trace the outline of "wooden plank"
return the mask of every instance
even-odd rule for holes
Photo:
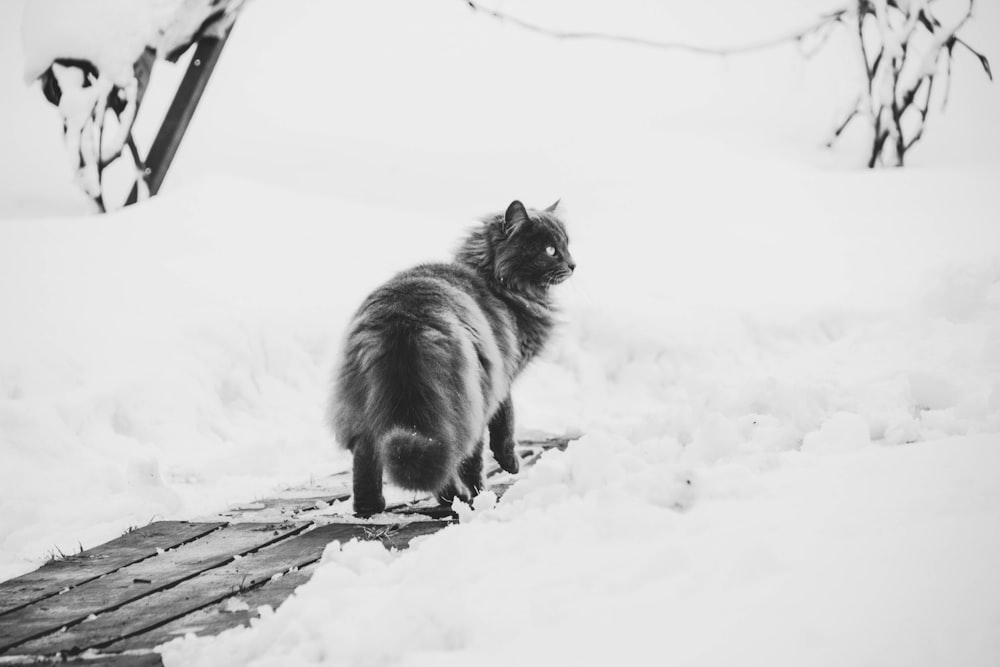
[[[220,518],[243,521],[296,519],[301,520],[311,519],[310,513],[321,509],[321,505],[351,500],[349,473],[339,473],[326,478],[332,483],[321,485],[326,487],[321,495],[296,498],[270,498],[239,505],[219,514]],[[536,435],[520,440],[517,449],[523,470],[533,465],[545,451],[556,448],[565,449],[572,438],[557,436]],[[422,496],[415,502],[396,503],[387,507],[386,513],[408,515],[418,514],[435,519],[455,516],[450,508],[438,506],[429,496]],[[505,475],[490,455],[486,455],[484,472],[487,479]],[[516,477],[505,479],[494,489],[500,495],[515,481]],[[316,522],[324,522],[325,517],[317,516]]]
[[[270,498],[237,505],[219,514],[219,516],[241,521],[254,521],[257,516],[266,517],[280,517],[280,520],[296,520],[301,514],[321,509],[333,503],[350,499],[351,493],[344,491],[339,492],[300,498]]]
[[[394,515],[407,516],[421,516],[436,520],[454,520],[458,516],[449,506],[437,504],[436,499],[428,499],[412,503],[396,505],[386,509],[386,512]]]
[[[155,653],[147,653],[149,654],[131,655],[114,655],[100,656],[83,660],[63,663],[64,662],[57,663],[63,665],[78,665],[78,667],[163,667],[163,663],[159,654]]]
[[[33,639],[83,621],[92,614],[106,612],[195,576],[200,573],[223,565],[237,555],[245,554],[304,530],[307,524],[250,524],[234,524],[210,533],[199,539],[157,556],[120,569],[103,577],[78,586],[61,595],[53,596],[0,616],[0,654]]]
[[[94,658],[74,662],[60,663],[59,664],[71,666],[75,664],[81,667],[163,667],[163,663],[159,654],[155,653],[137,655],[115,655],[101,656]]]
[[[233,611],[227,609],[228,599],[196,611],[165,624],[129,638],[111,644],[104,650],[113,651],[128,651],[140,649],[151,649],[172,639],[190,634],[201,636],[213,636],[233,627],[249,626],[251,619],[259,617],[258,607],[266,605],[276,609],[299,587],[310,580],[316,568],[316,563],[286,574],[257,588],[239,593],[236,597],[247,605],[249,609]]]
[[[35,667],[42,665],[59,665],[63,667],[132,667],[164,667],[160,654],[149,652],[137,654],[100,654],[68,659],[59,658],[41,659],[35,656],[23,656],[16,658],[4,658],[0,664],[5,667],[14,666],[31,665]]]
[[[309,580],[318,566],[314,563],[284,575],[276,580],[270,580],[258,588],[239,593],[238,598],[247,604],[249,610],[235,611],[225,611],[226,601],[191,613],[181,618],[128,639],[116,642],[106,647],[106,651],[126,651],[152,648],[176,637],[191,633],[198,635],[214,635],[238,625],[249,625],[250,620],[259,616],[257,610],[260,606],[268,605],[276,609],[300,586]],[[425,522],[423,526],[409,525],[404,529],[400,526],[391,526],[386,534],[382,526],[363,525],[364,538],[379,538],[390,548],[406,548],[411,540],[419,536],[435,532],[448,524],[439,522]]]
[[[386,513],[405,515],[419,515],[434,519],[453,518],[457,516],[450,507],[441,505],[432,496],[424,496],[410,502],[392,504],[385,509]],[[547,438],[529,441],[522,441],[517,448],[517,454],[521,460],[521,472],[534,464],[547,450],[555,448],[565,449],[569,441],[565,438]],[[489,483],[487,488],[501,497],[519,477],[504,472],[490,456],[484,474]]]
[[[99,648],[115,651],[147,649],[186,631],[212,634],[249,621],[261,604],[277,606],[312,575],[309,565],[318,559],[327,543],[335,539],[378,539],[389,546],[404,548],[416,536],[432,533],[451,523],[452,512],[430,498],[389,508],[399,514],[419,514],[435,520],[400,524],[392,522],[339,523],[324,516],[315,517],[322,526],[293,538],[307,523],[289,524],[285,518],[304,519],[324,504],[350,499],[342,483],[314,486],[313,497],[265,499],[230,511],[252,522],[222,528],[226,523],[159,522],[101,546],[0,585],[0,654],[0,664],[15,659],[9,649],[17,647],[18,658],[34,659],[45,655]],[[566,449],[570,438],[523,439],[517,451],[525,470],[550,448]],[[501,495],[518,477],[499,474],[494,462],[489,463],[490,488]],[[102,655],[96,664],[88,651],[86,664],[130,665],[149,656]],[[250,611],[220,613],[220,601],[237,594],[251,605]],[[271,581],[272,576],[295,567],[304,568]],[[341,483],[343,474],[330,477]]]
[[[211,523],[196,523],[176,521],[165,521],[151,524],[135,530],[107,543],[61,560],[51,561],[35,571],[0,584],[0,616],[20,608],[32,602],[49,597],[153,556],[159,552],[174,548],[203,536],[225,525],[221,522]]]
[[[121,640],[142,634],[240,593],[245,589],[266,584],[274,575],[286,572],[293,567],[302,567],[318,561],[329,542],[356,539],[377,539],[389,547],[403,548],[415,537],[437,531],[448,523],[419,522],[411,524],[375,527],[363,524],[332,524],[321,526],[184,581],[173,587],[138,599],[118,609],[101,614],[94,619],[19,646],[19,652],[35,655],[74,654],[93,648],[105,648]]]
[[[517,447],[517,453],[521,460],[521,471],[533,465],[544,452],[551,449],[565,450],[570,442],[576,438],[554,437],[542,437],[520,440]],[[504,472],[491,456],[488,456],[485,471],[485,477],[490,478]]]

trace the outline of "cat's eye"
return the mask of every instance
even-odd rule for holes
[[[550,245],[545,247],[545,252],[548,256],[553,257],[555,256],[556,252],[556,251],[555,247]]]

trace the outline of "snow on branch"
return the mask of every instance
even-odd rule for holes
[[[938,19],[933,7],[943,4],[943,0],[855,0],[803,27],[782,35],[728,47],[713,47],[677,41],[660,41],[627,35],[584,31],[566,31],[538,25],[481,4],[475,0],[462,0],[473,10],[529,31],[559,39],[599,40],[713,56],[741,55],[790,43],[803,44],[814,37],[820,47],[835,27],[844,26],[856,32],[864,70],[860,93],[852,109],[834,131],[828,147],[860,118],[871,128],[871,149],[866,166],[903,166],[906,153],[923,137],[937,79],[945,81],[944,104],[947,100],[954,50],[959,47],[975,56],[992,82],[992,72],[988,59],[959,36],[958,32],[973,15],[974,0],[969,0],[964,14],[949,26]]]
[[[34,0],[26,5],[22,26],[26,79],[41,79],[44,97],[59,109],[66,141],[78,182],[102,212],[107,209],[104,178],[106,168],[122,156],[126,148],[135,166],[135,182],[143,192],[144,164],[130,133],[157,57],[175,62],[190,45],[204,37],[217,37],[227,32],[244,0]]]
[[[965,13],[950,25],[946,25],[936,17],[932,9],[936,0],[858,0],[853,18],[864,69],[864,86],[854,107],[834,131],[829,146],[857,119],[863,120],[871,129],[871,149],[867,166],[903,166],[906,154],[923,136],[937,81],[943,78],[945,87],[942,106],[946,103],[950,86],[952,62],[955,48],[960,47],[974,55],[991,81],[992,74],[988,59],[956,34],[973,15],[974,0],[969,0]]]

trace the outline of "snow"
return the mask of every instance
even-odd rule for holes
[[[147,46],[154,44],[158,29],[168,22],[181,4],[180,0],[38,0],[25,4],[21,36],[25,55],[24,77],[27,82],[36,79],[56,58],[73,58],[89,61],[112,82],[124,87],[132,77],[132,66]]]
[[[224,612],[233,613],[243,611],[248,611],[250,608],[248,603],[238,597],[233,597],[227,599],[223,606]]]
[[[698,476],[695,506],[680,514],[666,496],[683,497],[685,487],[644,484],[654,474],[669,482],[673,467],[670,462],[653,463],[634,445],[604,434],[583,439],[567,453],[547,455],[518,487],[516,496],[418,543],[405,553],[390,553],[371,543],[332,544],[311,582],[251,628],[230,631],[213,640],[178,640],[166,646],[166,664],[353,664],[616,664],[777,664],[993,665],[1000,643],[994,630],[1000,617],[995,569],[1000,540],[995,520],[1000,491],[986,468],[1000,466],[1000,450],[990,438],[953,439],[898,448],[875,447],[833,458],[788,453],[769,471],[734,463],[713,465]]]
[[[462,522],[394,554],[372,544],[331,545],[311,582],[252,626],[213,638],[177,640],[163,648],[166,664],[565,664],[579,663],[995,665],[1000,657],[1000,484],[1000,244],[995,183],[1000,172],[1000,94],[970,62],[956,61],[949,107],[933,117],[906,170],[867,171],[865,138],[851,129],[831,153],[821,145],[858,89],[852,35],[841,32],[807,62],[792,47],[723,61],[598,43],[558,43],[470,13],[464,3],[344,5],[304,1],[247,4],[159,198],[100,218],[76,190],[57,140],[62,128],[35,86],[21,87],[21,55],[2,53],[0,126],[19,129],[0,133],[0,578],[29,571],[53,551],[90,547],[152,520],[192,518],[261,499],[350,466],[323,422],[329,375],[346,320],[369,290],[403,267],[446,257],[474,218],[518,198],[539,207],[561,197],[579,270],[558,292],[564,324],[549,351],[514,387],[520,429],[583,435],[568,451],[547,453],[500,501],[487,493],[459,511]],[[770,0],[754,11],[736,2],[723,22],[718,6],[636,2],[618,4],[611,28],[659,37],[741,42],[801,25],[832,3]],[[155,86],[178,72],[159,65],[136,124],[140,142],[147,144],[168,95]],[[504,10],[552,26],[577,3],[505,3]],[[985,45],[1000,25],[1000,9],[983,3],[967,26],[969,43]],[[15,39],[22,3],[0,5],[0,51]],[[608,10],[594,3],[564,25],[597,28]]]
[[[20,38],[25,56],[24,75],[29,82],[41,75],[56,59],[64,58],[90,61],[104,78],[123,88],[132,80],[133,64],[148,46],[164,57],[180,46],[186,44],[208,15],[218,9],[211,0],[34,0],[25,4]]]
[[[243,0],[125,0],[40,0],[23,6],[22,35],[26,79],[29,83],[51,68],[71,164],[76,170],[76,180],[89,197],[103,201],[103,169],[124,151],[143,93],[136,75],[136,63],[148,49],[161,58],[173,58],[174,52],[186,47],[198,31],[217,13],[223,15],[202,30],[206,34],[224,34]],[[115,94],[122,104],[114,121],[109,120],[106,113]],[[94,73],[86,72],[72,63],[87,62],[95,68]],[[140,194],[147,195],[145,183],[139,183]]]

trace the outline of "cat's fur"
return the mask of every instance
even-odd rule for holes
[[[555,213],[558,202],[544,211],[528,210],[517,200],[504,213],[487,217],[460,246],[453,263],[421,265],[398,274],[366,299],[348,327],[341,361],[335,377],[331,413],[337,440],[354,454],[354,510],[361,515],[383,511],[382,475],[384,466],[391,481],[407,489],[433,491],[443,503],[456,496],[467,500],[484,488],[482,469],[483,436],[488,427],[492,452],[503,469],[517,473],[510,384],[544,345],[553,329],[553,308],[547,288],[568,278],[575,268],[564,225]]]

